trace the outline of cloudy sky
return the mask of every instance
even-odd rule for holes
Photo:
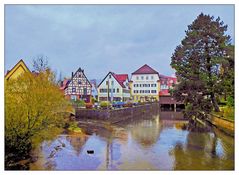
[[[201,12],[221,18],[228,27],[228,34],[232,36],[232,42],[234,42],[234,5],[5,5],[5,72],[13,66],[22,58],[31,69],[32,59],[40,55],[48,56],[50,66],[59,73],[60,71],[65,76],[70,76],[72,71],[76,71],[80,67],[84,69],[89,79],[101,79],[110,71],[117,73],[126,73],[130,74],[144,64],[148,64],[162,74],[171,75],[175,72],[170,67],[171,56],[177,46],[184,37],[187,27]]]

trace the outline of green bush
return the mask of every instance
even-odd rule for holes
[[[78,107],[85,107],[85,103],[84,100],[77,100],[74,102],[77,106]]]
[[[234,106],[234,98],[230,96],[228,97],[227,98],[227,106],[232,107]]]
[[[107,105],[109,108],[110,104],[110,103],[106,101],[102,101],[101,103],[100,101],[100,107],[103,108],[107,108]]]
[[[69,128],[67,129],[73,132],[82,133],[82,132],[81,128],[78,127],[78,123],[76,122],[73,122],[69,123]]]

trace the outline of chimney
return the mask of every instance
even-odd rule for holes
[[[72,71],[72,76],[71,77],[73,78],[74,73]]]

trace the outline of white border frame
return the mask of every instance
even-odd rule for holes
[[[151,0],[123,0],[119,1],[109,0],[57,0],[0,0],[0,18],[1,32],[0,36],[1,40],[0,54],[1,52],[0,63],[0,91],[1,97],[0,102],[1,120],[0,135],[2,140],[0,143],[0,154],[1,156],[0,161],[1,167],[0,174],[26,174],[31,173],[36,174],[47,173],[51,174],[56,173],[63,174],[67,173],[76,174],[94,173],[105,174],[109,174],[113,173],[120,174],[136,173],[143,174],[147,172],[142,171],[129,171],[131,172],[125,171],[69,171],[71,172],[65,171],[8,171],[4,171],[4,82],[4,22],[4,5],[7,4],[235,4],[235,82],[235,87],[239,87],[238,77],[238,73],[236,70],[239,70],[238,55],[237,49],[238,47],[238,31],[239,29],[237,25],[238,23],[238,5],[237,0],[210,0],[212,1],[204,0],[185,0],[181,1],[177,0],[157,0],[159,1]],[[239,120],[237,118],[239,113],[238,109],[239,105],[239,95],[238,90],[239,89],[235,88],[235,133],[235,171],[194,171],[192,172],[196,174],[207,173],[205,174],[211,173],[215,173],[224,175],[225,174],[238,174],[239,172],[238,166],[236,166],[238,162],[238,156],[239,152],[237,148],[239,139],[238,138],[238,129],[237,124]],[[146,171],[151,174],[157,174],[161,173],[166,174],[191,174],[192,171],[164,171],[160,172],[156,171]]]

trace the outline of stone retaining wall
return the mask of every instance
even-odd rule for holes
[[[231,135],[234,135],[234,122],[226,120],[226,119],[221,118],[214,115],[211,118],[211,123],[221,130],[222,130],[227,133]]]
[[[108,110],[106,108],[105,110],[99,109],[88,109],[76,108],[76,118],[79,119],[88,119],[108,121],[112,123],[127,119],[132,117],[145,115],[155,113],[155,114],[159,112],[159,103],[153,103],[149,104],[146,104],[133,107],[124,108]]]

